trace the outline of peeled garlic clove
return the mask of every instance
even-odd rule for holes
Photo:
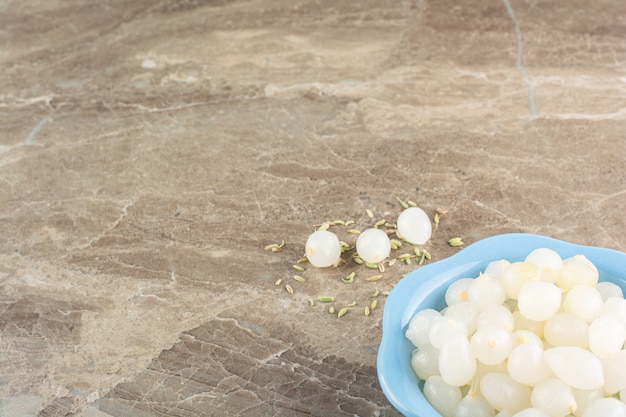
[[[621,350],[606,360],[603,361],[603,367],[605,375],[605,380],[604,391],[610,395],[613,395],[621,391],[626,389],[626,350]]]
[[[320,267],[330,267],[338,261],[341,255],[341,246],[338,237],[333,233],[327,230],[318,230],[310,235],[305,246],[306,257],[313,266]]]
[[[531,398],[531,403],[533,407],[541,409],[548,412],[551,416],[565,416],[574,413],[577,409],[577,403],[572,388],[561,380],[557,378],[550,378],[535,385],[532,391]]]
[[[455,411],[454,416],[457,417],[495,417],[495,411],[484,398],[483,396],[471,390],[460,402]]]
[[[444,417],[454,417],[454,411],[462,399],[462,394],[460,388],[447,384],[441,376],[431,376],[426,380],[423,391],[426,398],[433,407]]]
[[[467,328],[463,322],[454,317],[441,316],[443,317],[434,319],[429,329],[429,340],[432,345],[437,348],[441,348],[443,345],[456,336],[462,336],[466,338],[468,334]]]
[[[542,346],[534,343],[520,344],[512,350],[507,361],[507,369],[511,377],[518,382],[526,385],[533,386],[553,376],[553,373],[549,367],[545,358]]]
[[[545,321],[554,315],[559,309],[562,301],[561,290],[555,285],[551,283],[543,281],[533,281],[525,284],[521,287],[518,296],[518,307],[521,314],[527,319],[535,321]]]
[[[507,410],[513,412],[517,412],[530,407],[530,403],[531,389],[527,386],[513,380],[509,375],[502,373],[491,373],[484,376],[480,382],[480,391],[491,406],[498,410]]]
[[[500,363],[507,359],[512,348],[513,343],[511,333],[499,326],[493,325],[488,325],[478,328],[471,338],[471,345],[477,359],[482,363],[489,365],[495,365]]]
[[[601,294],[593,286],[587,285],[578,285],[568,291],[563,303],[563,308],[565,312],[573,314],[589,322],[590,322],[600,316],[603,308],[603,302]]]
[[[429,339],[429,331],[431,326],[435,319],[440,318],[441,314],[437,311],[433,309],[425,309],[418,312],[411,320],[404,336],[411,341],[414,346],[418,347],[430,344]]]
[[[544,323],[544,338],[551,346],[575,346],[585,348],[589,348],[589,324],[581,318],[572,314],[563,312],[555,314]]]
[[[563,346],[561,347],[554,347],[545,351],[546,361],[554,373],[567,384],[574,388],[585,390],[602,388],[604,384],[604,374],[602,364],[599,358],[589,351],[578,347]]]
[[[524,261],[538,266],[541,271],[541,281],[556,282],[558,274],[563,266],[563,260],[557,252],[548,248],[540,248],[533,250],[526,258]]]
[[[541,275],[541,271],[537,266],[527,262],[513,262],[504,271],[500,280],[505,290],[506,296],[511,299],[518,299],[519,292],[523,285],[532,281],[538,281]]]
[[[557,281],[557,285],[561,288],[568,290],[573,288],[578,285],[586,285],[595,286],[598,282],[599,274],[595,266],[583,255],[577,255],[563,261],[563,266],[558,274]]]
[[[615,398],[602,398],[593,401],[588,405],[582,417],[626,417],[626,404]]]
[[[469,342],[466,336],[457,335],[444,344],[439,351],[439,368],[441,376],[445,382],[450,385],[459,387],[468,384],[475,375],[477,366],[476,359]]]
[[[439,350],[430,345],[425,345],[414,350],[412,354],[411,366],[418,377],[422,380],[427,380],[430,376],[439,375],[438,362]]]
[[[429,217],[422,209],[415,207],[411,207],[402,211],[397,220],[397,230],[402,237],[411,243],[420,245],[425,243],[430,239],[432,232],[432,225]]]
[[[626,329],[617,317],[610,315],[603,315],[594,320],[589,326],[589,346],[591,351],[597,356],[602,359],[608,358],[619,352],[622,348],[626,339]]]
[[[482,311],[485,307],[493,305],[502,305],[506,298],[506,294],[500,281],[486,274],[481,274],[467,287],[468,301],[480,311]]]
[[[611,297],[623,298],[624,296],[622,289],[617,284],[607,281],[604,281],[597,283],[596,288],[601,295],[604,302]]]

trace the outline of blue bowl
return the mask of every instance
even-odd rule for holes
[[[467,277],[476,277],[490,262],[505,259],[511,262],[522,261],[532,250],[543,247],[552,249],[561,255],[563,259],[579,254],[586,256],[598,269],[601,281],[610,281],[619,285],[626,295],[626,254],[614,250],[573,244],[541,236],[529,234],[505,234],[484,239],[466,247],[458,253],[448,258],[417,269],[409,274],[396,285],[389,295],[385,303],[383,317],[383,333],[377,359],[377,371],[380,384],[385,395],[394,407],[407,417],[442,417],[431,405],[421,391],[423,384],[416,376],[411,366],[411,357],[414,346],[403,336],[412,317],[421,310],[430,308],[440,310],[445,307],[445,290],[456,280]]]

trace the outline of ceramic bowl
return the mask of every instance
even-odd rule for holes
[[[377,359],[377,369],[379,381],[384,393],[393,406],[407,417],[441,417],[439,413],[431,406],[422,393],[423,382],[419,381],[411,366],[411,357],[414,347],[404,336],[410,320],[418,311],[429,308],[440,310],[445,307],[445,292],[451,283],[464,277],[476,277],[490,262],[505,259],[511,262],[522,261],[534,249],[545,247],[556,251],[564,259],[581,253],[595,264],[599,272],[601,281],[610,281],[619,285],[626,295],[626,254],[613,250],[596,247],[582,246],[532,234],[505,234],[484,239],[468,246],[449,258],[416,269],[398,282],[389,295],[385,303],[383,317],[383,333]]]

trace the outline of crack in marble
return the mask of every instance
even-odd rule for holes
[[[472,202],[476,205],[481,208],[487,209],[497,214],[510,222],[512,219],[510,216],[498,209],[482,202],[479,200],[472,200]]]
[[[27,136],[24,140],[23,143],[25,145],[32,145],[34,140],[34,139],[40,131],[46,124],[50,122],[50,119],[46,118],[42,118],[36,125]]]
[[[102,104],[111,108],[121,108],[119,109],[131,108],[139,110],[146,113],[162,113],[173,112],[192,108],[197,107],[216,104],[216,101],[203,101],[199,102],[186,103],[173,106],[165,107],[149,107],[139,103],[123,103],[119,102],[109,103],[104,103]]]
[[[528,70],[523,63],[522,56],[522,38],[519,23],[509,0],[503,0],[508,13],[514,24],[514,30],[516,38],[516,67],[522,72],[524,80],[528,89],[528,97],[530,108],[530,119],[535,119],[538,115],[538,111],[535,96],[534,85],[529,75]]]
[[[4,99],[0,103],[0,108],[20,108],[38,104],[43,103],[49,108],[54,108],[51,104],[54,100],[56,96],[54,95],[50,95],[46,96],[40,96],[28,98],[14,98],[14,104],[7,101],[5,97],[1,97]]]
[[[110,226],[106,227],[104,230],[84,244],[75,247],[72,249],[84,250],[90,248],[95,243],[107,235],[107,233],[115,229],[128,215],[129,210],[136,204],[136,200],[127,200],[124,205],[121,209],[121,213],[119,217],[112,222]]]
[[[622,108],[614,112],[608,113],[598,113],[594,114],[584,113],[542,113],[539,117],[543,119],[570,120],[604,121],[607,120],[622,120],[626,119],[626,108]]]

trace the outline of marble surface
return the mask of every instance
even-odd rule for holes
[[[388,267],[380,281],[365,281],[373,272],[350,262],[333,270],[304,267],[305,284],[292,280],[294,262],[301,256],[307,236],[324,220],[353,220],[361,230],[384,218],[393,223],[401,209],[395,197],[414,201],[433,216],[438,207],[448,211],[426,246],[434,262],[458,251],[446,242],[457,235],[469,244],[484,237],[507,232],[531,232],[579,243],[626,250],[626,139],[626,4],[621,0],[585,1],[531,0],[412,1],[194,0],[124,1],[3,0],[0,5],[0,413],[4,416],[384,416],[398,415],[379,389],[375,368],[385,296],[368,317],[363,312],[374,290],[387,291],[417,264]],[[327,313],[328,305],[307,302],[321,294],[334,295],[336,310],[355,300],[358,304],[342,318]],[[355,242],[344,226],[332,226],[345,241]],[[282,252],[264,251],[265,245],[286,241]],[[340,281],[353,270],[358,274],[352,285]]]

